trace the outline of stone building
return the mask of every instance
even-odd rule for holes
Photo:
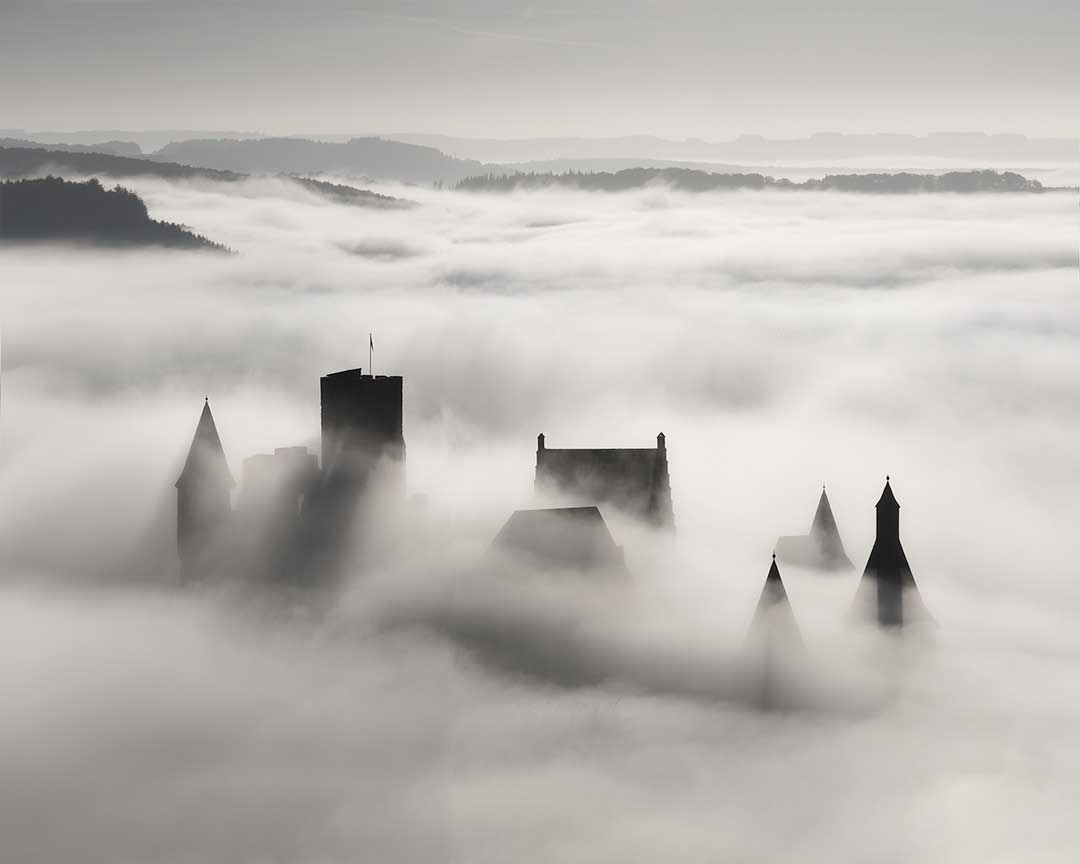
[[[659,433],[656,448],[572,449],[553,449],[546,446],[545,436],[541,432],[537,440],[535,488],[538,493],[565,500],[569,504],[610,506],[655,528],[675,530],[665,435]]]

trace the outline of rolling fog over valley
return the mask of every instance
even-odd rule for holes
[[[1080,474],[1080,309],[1075,194],[866,194],[797,190],[681,192],[663,184],[607,193],[555,186],[490,194],[325,175],[316,179],[371,190],[414,206],[357,206],[285,177],[100,178],[138,194],[153,219],[182,226],[237,253],[7,243],[0,247],[2,374],[0,407],[0,621],[9,638],[0,661],[0,858],[29,862],[348,861],[1071,861],[1080,845],[1080,694],[1080,585],[1075,581]],[[327,591],[274,590],[241,577],[184,585],[177,556],[176,484],[207,397],[230,471],[239,483],[245,457],[295,445],[320,453],[320,375],[370,365],[378,375],[403,375],[404,499],[374,515],[382,540]],[[653,447],[664,433],[676,531],[666,534],[604,511],[629,573],[627,580],[535,579],[478,566],[512,511],[546,504],[533,489],[540,432],[550,448]],[[806,531],[824,485],[854,570],[826,575],[780,562],[802,643],[782,710],[768,710],[745,641],[779,536]],[[852,600],[875,539],[875,511],[887,475],[900,506],[903,545],[934,627],[915,639],[852,621]]]

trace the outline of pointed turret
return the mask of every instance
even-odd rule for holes
[[[876,505],[877,539],[895,540],[899,542],[899,514],[900,506],[893,493],[888,475],[883,491]]]
[[[235,482],[228,468],[222,444],[207,399],[204,405],[183,469],[175,484],[177,491],[177,535],[178,549],[185,576],[193,575],[201,568],[207,552],[217,538],[230,511],[230,495]]]
[[[781,709],[790,704],[802,673],[801,664],[804,646],[774,554],[746,639],[748,697],[763,710]]]
[[[769,644],[778,639],[790,645],[801,645],[801,635],[791,607],[787,592],[781,577],[774,554],[754,615],[749,632],[750,638],[763,637]]]
[[[872,609],[879,624],[890,627],[900,627],[914,615],[919,616],[925,613],[910,566],[899,538],[899,516],[900,506],[891,488],[891,479],[887,477],[885,486],[876,507],[877,534],[859,588],[857,602]]]
[[[206,398],[186,460],[175,487],[179,489],[188,484],[208,481],[225,484],[225,488],[231,489],[236,485],[228,467],[223,447],[207,398]]]
[[[828,497],[823,487],[808,535],[785,536],[778,539],[777,552],[781,560],[799,566],[822,570],[851,570],[853,566],[845,551]]]

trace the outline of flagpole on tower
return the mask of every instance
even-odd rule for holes
[[[373,348],[373,337],[371,332],[369,332],[369,372],[374,378],[373,364],[372,366]]]

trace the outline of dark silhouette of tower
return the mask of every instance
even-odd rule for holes
[[[783,536],[778,539],[776,550],[779,560],[800,566],[823,570],[851,570],[853,566],[845,551],[828,497],[824,485],[808,535]]]
[[[404,491],[405,444],[403,434],[403,380],[401,376],[364,375],[358,367],[324,376],[320,379],[321,401],[322,465],[324,482],[337,489],[345,487],[357,492],[366,491],[378,474],[385,481],[388,488],[400,493]]]
[[[860,605],[870,604],[880,625],[888,627],[899,627],[912,617],[911,613],[926,614],[899,536],[899,505],[894,495],[888,478],[876,508],[876,538],[860,583],[857,601]]]
[[[175,484],[177,491],[177,540],[182,572],[185,578],[196,576],[207,562],[208,556],[221,537],[230,512],[230,498],[235,482],[228,468],[222,445],[207,398],[204,405],[182,472]]]

